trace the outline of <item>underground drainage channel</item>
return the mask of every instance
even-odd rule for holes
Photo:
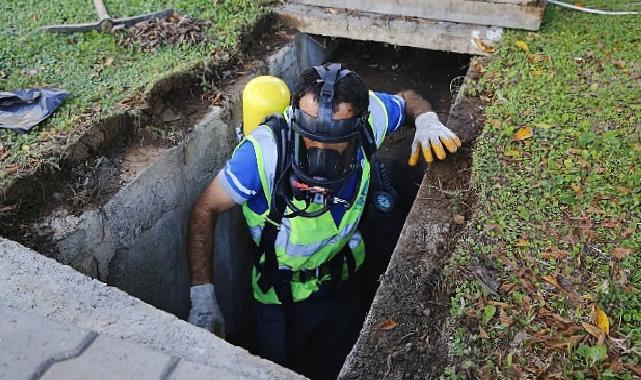
[[[194,88],[201,88],[190,73],[166,79],[148,105],[154,118],[122,114],[101,122],[73,147],[68,160],[77,164],[67,174],[84,180],[75,184],[58,184],[40,173],[17,184],[13,194],[29,189],[34,200],[30,205],[20,196],[5,195],[5,207],[13,207],[29,217],[19,219],[17,214],[0,216],[3,236],[19,242],[160,309],[185,319],[189,309],[189,280],[185,249],[188,214],[197,196],[222,167],[237,142],[235,127],[241,124],[240,92],[249,79],[263,73],[283,78],[291,89],[299,71],[326,61],[340,62],[361,75],[371,89],[394,93],[406,88],[415,90],[429,100],[440,119],[459,135],[464,143],[472,141],[479,132],[481,116],[479,102],[460,93],[453,103],[451,85],[462,79],[471,57],[389,46],[378,43],[320,38],[302,35],[290,36],[262,62],[243,65],[244,75],[227,81],[222,106],[210,106]],[[468,144],[444,161],[430,165],[406,166],[414,129],[410,128],[389,136],[377,154],[386,165],[400,199],[392,214],[382,214],[370,207],[363,219],[361,227],[370,261],[363,269],[378,279],[363,288],[371,305],[359,338],[341,371],[340,378],[432,378],[440,374],[447,363],[447,342],[443,325],[449,312],[449,296],[440,272],[462,223],[452,224],[452,215],[470,217],[473,199],[468,190],[472,151]],[[214,274],[217,295],[226,321],[226,341],[252,350],[251,288],[252,243],[238,206],[220,217],[216,228]],[[103,152],[97,147],[105,140],[112,140],[111,149]],[[166,130],[161,131],[148,125],[163,125]],[[47,198],[33,189],[47,190]],[[121,139],[127,135],[135,144]]]

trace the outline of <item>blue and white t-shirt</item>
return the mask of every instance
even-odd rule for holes
[[[252,143],[245,140],[235,151],[232,157],[226,164],[219,174],[222,186],[232,199],[239,205],[247,202],[247,206],[255,212],[261,215],[267,208],[267,201],[262,189],[256,158],[256,154]],[[403,98],[397,95],[375,92],[374,94],[381,100],[387,111],[387,123],[377,119],[377,114],[373,113],[374,120],[373,127],[379,145],[383,137],[399,129],[405,122],[405,103]],[[343,199],[350,199],[358,185],[358,177],[352,174],[339,197]],[[339,225],[346,209],[341,205],[330,207],[331,213],[336,224]],[[370,110],[373,104],[370,98]],[[387,125],[387,130],[382,130]]]

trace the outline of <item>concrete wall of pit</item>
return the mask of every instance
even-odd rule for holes
[[[219,374],[216,378],[233,379],[304,379],[292,371],[250,354],[242,348],[230,344],[203,329],[194,326],[135,298],[116,288],[86,276],[72,269],[10,240],[0,239],[0,306],[6,307],[67,324],[67,337],[73,340],[69,325],[121,340],[113,342],[113,349],[124,348],[130,344],[141,345],[168,355],[205,366]],[[0,379],[34,379],[53,362],[78,355],[70,347],[60,351],[69,340],[61,340],[51,328],[53,322],[43,322],[49,330],[35,329],[21,332],[6,325],[0,326]],[[108,368],[112,355],[108,352],[101,352],[106,361],[95,372],[95,379]],[[128,356],[128,364],[135,363],[149,365],[141,356]],[[200,379],[209,371],[198,373],[194,372],[183,378]],[[141,378],[134,368],[127,368],[130,378]],[[142,378],[162,378],[153,376],[154,369],[147,370]],[[78,371],[68,377],[78,376]]]
[[[322,63],[332,51],[331,44],[320,42],[306,35],[298,35],[294,41],[281,48],[262,63],[254,74],[238,79],[233,87],[228,90],[233,102],[224,108],[213,107],[182,142],[166,151],[117,192],[106,204],[98,209],[87,210],[79,216],[70,215],[61,210],[55,211],[36,224],[51,227],[54,242],[53,257],[59,262],[70,265],[80,272],[119,288],[144,301],[185,319],[189,309],[189,289],[190,285],[186,255],[186,237],[188,217],[192,205],[202,190],[215,176],[230,156],[237,141],[235,128],[240,126],[241,115],[240,96],[244,84],[254,76],[268,73],[283,78],[292,89],[298,72],[314,64]],[[254,246],[249,237],[241,210],[237,207],[219,217],[216,229],[214,274],[217,297],[226,319],[227,339],[233,343],[248,346],[251,334],[251,313],[247,313],[251,302],[250,273]]]

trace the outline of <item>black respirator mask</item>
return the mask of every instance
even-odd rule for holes
[[[318,116],[314,117],[294,106],[292,108],[293,149],[292,166],[295,178],[310,188],[314,188],[321,192],[337,191],[346,181],[354,171],[359,168],[358,151],[362,145],[362,133],[367,127],[367,115],[361,115],[347,119],[337,120],[332,119],[334,92],[337,83],[352,71],[342,68],[340,64],[330,64],[327,69],[322,66],[314,66],[323,82],[323,86],[318,99]]]

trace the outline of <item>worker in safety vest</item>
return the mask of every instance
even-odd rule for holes
[[[188,238],[188,256],[192,283],[189,322],[221,335],[224,331],[224,321],[216,300],[212,275],[213,232],[217,215],[236,205],[241,205],[251,234],[258,247],[252,275],[258,350],[260,355],[312,378],[336,377],[347,354],[355,342],[362,323],[362,314],[354,275],[365,260],[364,242],[357,228],[365,207],[370,177],[370,157],[387,135],[396,131],[408,121],[417,127],[408,164],[416,165],[421,151],[428,162],[433,161],[433,152],[440,160],[446,157],[445,149],[454,153],[460,145],[458,137],[441,123],[428,102],[411,90],[394,95],[369,91],[358,75],[337,64],[325,64],[305,71],[299,76],[290,106],[285,109],[283,117],[273,116],[246,136],[225,166],[198,198],[191,211]]]

